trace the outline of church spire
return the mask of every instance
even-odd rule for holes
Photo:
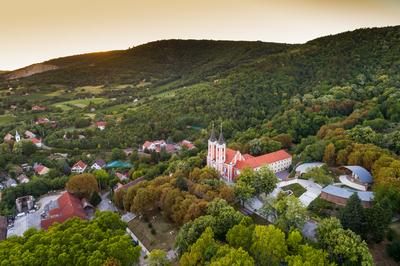
[[[210,137],[209,141],[210,140],[212,142],[216,141],[216,138],[214,128],[214,123],[212,123],[212,129]]]
[[[222,130],[222,124],[221,122],[220,129],[220,133],[218,141],[219,144],[223,144],[225,142]]]

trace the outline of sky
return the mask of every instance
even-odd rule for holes
[[[203,39],[226,40],[242,40],[295,43],[302,43],[318,37],[364,27],[377,27],[393,25],[400,25],[400,0],[394,0],[15,0],[11,1],[0,0],[0,70],[11,70],[57,57],[91,52],[123,49],[152,41],[163,39]]]

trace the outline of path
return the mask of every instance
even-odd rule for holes
[[[98,210],[103,211],[108,211],[117,212],[118,210],[111,200],[108,197],[108,196],[110,192],[107,192],[102,195],[101,194],[101,199],[102,199],[98,206],[97,205]]]

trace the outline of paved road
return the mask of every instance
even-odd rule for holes
[[[117,212],[118,210],[116,206],[113,203],[108,197],[108,196],[110,192],[106,192],[101,196],[102,200],[97,207],[101,211],[110,211]]]

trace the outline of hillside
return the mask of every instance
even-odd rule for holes
[[[330,89],[336,86],[359,86],[358,90],[363,90],[379,81],[379,77],[384,76],[388,77],[386,86],[397,86],[400,71],[400,27],[364,29],[321,38],[299,45],[253,42],[174,40],[159,41],[124,50],[73,56],[51,60],[42,64],[58,67],[55,69],[16,80],[3,80],[1,87],[9,87],[20,88],[9,97],[4,98],[3,105],[20,103],[26,105],[39,103],[60,106],[68,100],[94,97],[107,99],[116,98],[112,102],[99,99],[96,114],[113,114],[121,121],[111,134],[127,136],[123,139],[115,138],[113,144],[123,146],[139,143],[146,138],[172,137],[178,139],[191,132],[186,129],[188,125],[198,125],[205,128],[213,121],[223,120],[227,138],[233,137],[234,133],[258,126],[287,111],[292,101],[305,94],[315,94],[314,98],[329,93]],[[315,134],[321,126],[330,119],[326,116],[292,136],[297,141],[309,134]],[[59,119],[64,119],[61,110],[52,114]],[[132,99],[140,99],[138,103],[133,103]],[[88,84],[98,89],[88,89]],[[23,94],[27,97],[15,97]],[[81,111],[75,109],[76,115]]]

